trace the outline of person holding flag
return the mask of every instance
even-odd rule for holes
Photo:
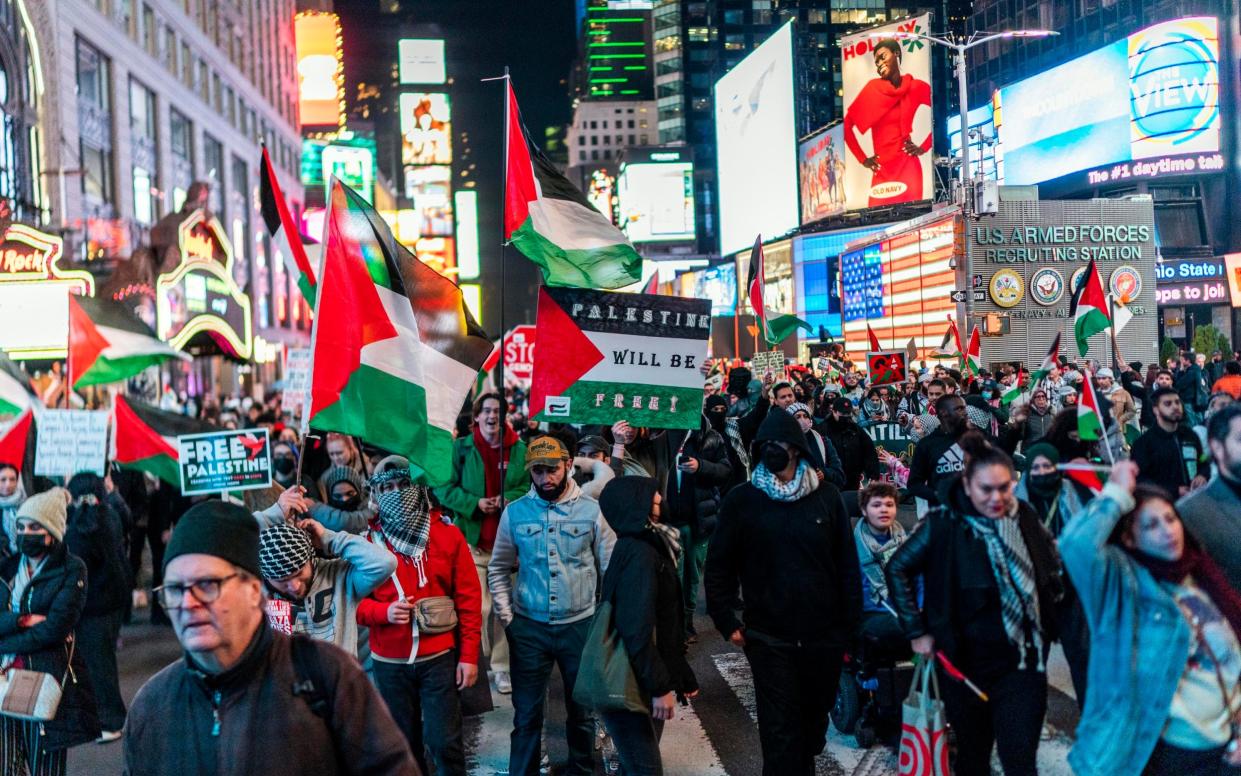
[[[774,347],[792,335],[800,328],[810,332],[814,331],[809,323],[791,314],[778,313],[767,306],[765,298],[765,259],[761,234],[756,239],[750,255],[747,285],[747,298],[765,342]],[[877,344],[877,339],[871,331],[871,342]]]

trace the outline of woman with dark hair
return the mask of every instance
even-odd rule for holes
[[[1050,426],[1041,441],[1053,447],[1058,452],[1061,461],[1070,461],[1078,459],[1089,459],[1095,455],[1096,449],[1096,443],[1082,440],[1078,431],[1076,409],[1071,408],[1062,410],[1056,414]]]
[[[1078,776],[1105,776],[1142,773],[1146,776],[1211,776],[1235,773],[1241,761],[1236,728],[1241,705],[1241,597],[1191,535],[1187,534],[1170,495],[1156,487],[1137,484],[1138,468],[1131,461],[1116,464],[1100,496],[1068,524],[1059,543],[1067,571],[1080,596],[1091,633],[1090,675],[1092,685],[1068,760]]]
[[[65,543],[69,551],[85,562],[87,573],[86,598],[76,632],[79,646],[87,665],[95,695],[102,732],[98,743],[108,743],[120,738],[127,712],[120,692],[116,648],[121,622],[132,587],[123,542],[124,532],[120,518],[108,503],[103,480],[91,472],[80,472],[70,479],[67,488],[73,499],[68,509]]]
[[[17,552],[16,541],[16,515],[18,509],[27,496],[18,469],[14,464],[0,461],[0,530],[4,531],[0,544],[0,557],[6,557]]]
[[[1056,638],[1055,610],[1064,592],[1054,542],[1032,507],[1014,498],[1015,475],[1012,459],[976,432],[968,432],[957,442],[966,457],[961,477],[948,483],[943,505],[932,510],[890,560],[885,571],[893,607],[914,651],[930,660],[940,651],[990,697],[986,703],[960,684],[946,680],[945,699],[947,715],[956,732],[958,749],[954,772],[960,776],[989,776],[992,747],[996,747],[1006,776],[1036,775],[1037,750],[1047,703],[1045,664],[1050,642]],[[924,607],[920,612],[916,596],[918,576],[924,578]]]

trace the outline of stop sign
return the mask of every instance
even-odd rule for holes
[[[502,342],[502,352],[504,369],[506,374],[520,380],[528,381],[532,379],[534,360],[535,337],[536,327],[532,325],[522,325],[514,328],[505,335]]]

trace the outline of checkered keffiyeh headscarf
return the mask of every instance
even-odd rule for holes
[[[287,523],[278,523],[260,532],[259,566],[262,577],[269,580],[286,578],[295,574],[308,562],[313,558],[313,547],[309,537],[305,531]]]
[[[410,478],[410,470],[406,467],[387,468],[380,465],[383,470],[371,477],[371,486],[378,509],[379,522],[385,537],[396,552],[414,558],[420,558],[428,542],[432,504],[426,487],[422,485],[411,485],[384,493],[379,493],[379,486],[393,480]]]

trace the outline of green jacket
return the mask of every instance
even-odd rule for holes
[[[476,503],[485,496],[485,477],[481,455],[476,448],[472,434],[456,439],[454,446],[453,476],[450,484],[434,489],[434,494],[445,509],[453,514],[457,526],[462,530],[469,545],[475,548],[479,539],[483,516]],[[525,495],[530,486],[530,478],[524,467],[526,444],[520,440],[510,449],[509,462],[505,479],[503,496],[507,504]]]

